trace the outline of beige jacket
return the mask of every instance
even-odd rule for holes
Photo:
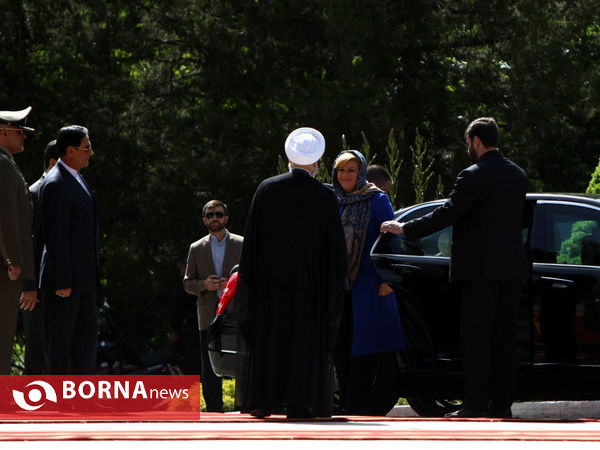
[[[210,240],[210,233],[199,240],[191,244],[188,255],[186,271],[183,281],[184,287],[187,292],[197,296],[197,302],[198,322],[200,330],[206,330],[213,320],[218,301],[217,296],[217,291],[204,290],[202,287],[203,282],[211,275],[216,273],[213,262]],[[226,248],[223,262],[222,273],[224,277],[228,277],[229,273],[233,266],[239,263],[243,241],[243,237],[232,233],[228,233]]]

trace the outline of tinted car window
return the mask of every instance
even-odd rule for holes
[[[424,256],[450,257],[452,236],[452,227],[450,226],[440,231],[422,238],[418,240]]]
[[[546,204],[544,210],[544,239],[537,241],[538,251],[534,252],[534,262],[541,262],[574,265],[600,265],[600,211],[593,208],[562,204]]]
[[[450,257],[450,251],[452,231],[451,226],[440,231],[416,240],[408,240],[402,235],[397,235],[386,233],[380,240],[374,250],[375,254],[398,254],[420,256],[427,256]],[[411,210],[409,213],[399,216],[398,221],[405,222],[423,216],[434,210],[439,205],[430,205]]]

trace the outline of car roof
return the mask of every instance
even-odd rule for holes
[[[527,193],[526,196],[527,200],[535,201],[540,200],[553,201],[563,201],[588,204],[593,206],[600,207],[600,194],[570,193]],[[420,205],[436,204],[440,204],[446,201],[446,199],[439,199],[421,203]],[[418,205],[410,205],[412,206],[404,207],[394,212],[396,216]]]
[[[567,193],[527,193],[527,200],[548,200],[567,201],[579,203],[583,203],[592,205],[596,206],[600,206],[600,195],[598,194]]]

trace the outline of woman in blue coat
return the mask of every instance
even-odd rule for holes
[[[338,350],[338,369],[342,406],[348,413],[361,414],[384,414],[393,407],[398,398],[398,361],[397,351],[405,348],[395,295],[391,287],[383,281],[370,262],[370,250],[378,236],[381,223],[394,218],[393,208],[387,195],[366,180],[367,163],[363,155],[354,149],[340,152],[334,163],[332,182],[340,207],[340,211],[347,247],[349,272],[348,277],[351,289],[351,304],[344,317]]]

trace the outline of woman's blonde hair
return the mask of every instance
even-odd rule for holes
[[[334,163],[334,169],[337,169],[342,165],[348,162],[353,160],[357,162],[360,169],[361,163],[361,162],[359,158],[352,153],[350,152],[345,152],[343,153],[337,157]]]

